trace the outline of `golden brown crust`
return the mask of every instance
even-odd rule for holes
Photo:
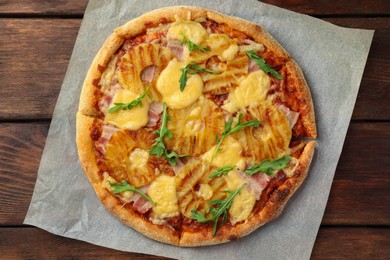
[[[95,109],[95,105],[96,99],[95,91],[97,91],[97,86],[94,85],[95,81],[100,79],[102,73],[99,69],[99,66],[106,67],[111,58],[123,43],[124,39],[120,37],[114,32],[114,33],[110,35],[101,48],[94,59],[92,64],[88,72],[82,88],[79,105],[78,111],[84,115],[93,116],[97,116],[99,112]]]
[[[294,78],[293,80],[295,83],[295,87],[297,94],[296,98],[300,101],[300,106],[299,110],[301,117],[302,122],[305,129],[306,135],[305,137],[313,138],[317,138],[317,133],[315,120],[314,107],[311,95],[311,93],[302,71],[298,64],[293,60],[291,60],[286,63],[287,72]]]
[[[78,147],[79,156],[81,164],[98,197],[107,209],[116,216],[123,222],[134,229],[153,239],[166,243],[178,245],[179,241],[179,234],[172,229],[165,226],[155,225],[132,210],[124,207],[119,200],[102,186],[102,179],[99,173],[99,169],[96,163],[94,140],[92,140],[90,133],[96,119],[77,113],[77,124],[76,128],[77,133],[76,140]]]
[[[302,115],[302,121],[308,137],[316,138],[316,129],[313,105],[310,92],[301,70],[281,45],[274,40],[262,27],[254,23],[239,18],[227,16],[217,12],[198,7],[176,6],[156,10],[143,15],[117,28],[114,32],[106,41],[96,56],[86,77],[80,98],[79,111],[77,115],[77,144],[81,164],[85,172],[94,188],[97,195],[107,209],[132,228],[153,239],[166,243],[182,246],[202,246],[222,243],[245,236],[266,223],[274,219],[279,215],[287,201],[301,184],[307,175],[315,145],[314,141],[307,143],[299,159],[300,163],[294,176],[288,179],[274,191],[262,210],[245,222],[234,225],[226,225],[218,229],[217,234],[213,237],[210,228],[197,232],[185,232],[179,233],[168,227],[154,224],[128,207],[123,207],[119,199],[103,188],[101,183],[102,179],[99,173],[94,142],[90,134],[96,117],[100,112],[96,110],[97,97],[95,93],[98,89],[95,81],[100,79],[102,73],[99,67],[106,67],[110,59],[122,45],[126,39],[145,33],[151,21],[170,22],[178,20],[194,20],[200,18],[209,19],[219,23],[223,23],[252,37],[256,42],[260,42],[277,57],[285,61],[286,66],[296,80],[298,88],[297,98],[304,100],[299,111]]]
[[[244,222],[233,225],[235,226],[226,225],[219,228],[215,236],[212,236],[212,229],[210,228],[201,232],[182,232],[180,242],[180,246],[190,247],[195,246],[205,246],[223,243],[240,238],[247,235],[266,223],[275,219],[281,212],[289,199],[303,182],[307,175],[314,152],[316,142],[312,141],[307,143],[299,159],[299,165],[297,168],[293,177],[288,179],[273,192],[262,210]]]
[[[95,119],[91,117],[86,116],[78,112],[76,116],[76,141],[78,148],[79,159],[84,171],[91,183],[95,183],[100,182],[99,170],[98,166],[96,162],[95,151],[94,141],[92,139],[90,135],[93,124]]]

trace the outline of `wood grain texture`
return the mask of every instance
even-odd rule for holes
[[[88,2],[88,0],[71,0],[73,1],[63,0],[50,1],[44,0],[24,0],[20,1],[10,0],[3,0],[0,5],[0,14],[11,14],[16,15],[18,14],[35,15],[83,15]]]
[[[31,124],[0,124],[0,207],[0,225],[21,225],[27,212],[37,175],[40,160],[49,127],[48,123],[35,123]]]
[[[374,0],[376,1],[364,0],[357,1],[343,0],[338,1],[336,0],[327,1],[325,0],[317,1],[295,0],[262,0],[262,2],[274,5],[293,11],[306,14],[319,16],[330,15],[381,15],[390,13],[390,2],[386,0]]]
[[[0,76],[2,83],[0,90],[0,118],[4,119],[51,118],[54,108],[79,28],[81,20],[43,19],[0,19],[0,26],[2,34],[0,38]]]
[[[56,236],[45,231],[34,228],[29,228],[4,228],[0,229],[0,249],[3,259],[50,259],[54,258],[59,259],[122,259],[125,257],[133,259],[168,259],[162,257],[140,254],[123,252],[110,249],[67,238]],[[325,227],[320,229],[312,253],[311,259],[350,259],[352,255],[357,259],[386,259],[390,254],[390,229],[364,228]]]
[[[3,85],[0,89],[0,120],[14,119],[51,118],[55,103],[64,77],[80,24],[81,20],[57,19],[0,19],[0,24],[4,37],[0,37],[0,75]],[[377,29],[375,34],[352,119],[390,120],[390,111],[387,107],[388,100],[390,100],[390,83],[388,79],[390,72],[390,19],[382,18],[367,18],[363,19],[345,18],[326,19],[333,23],[354,28]],[[19,106],[15,109],[16,102]]]
[[[389,259],[390,255],[390,228],[365,228],[363,227],[359,228],[337,227],[327,227],[325,228],[320,228],[312,253],[311,259],[332,259],[336,260],[345,259]]]
[[[390,225],[389,203],[390,199],[390,177],[389,173],[390,165],[388,158],[390,158],[390,123],[353,123],[350,127],[342,155],[339,162],[323,222],[323,224],[374,225]],[[48,123],[26,123],[22,124],[0,124],[0,160],[4,163],[0,163],[0,209],[0,226],[11,225],[21,225],[28,208],[36,178],[36,174],[48,129]]]
[[[262,2],[278,6],[289,10],[312,15],[328,15],[332,14],[343,15],[381,15],[390,13],[390,2],[386,0],[363,0],[351,2],[347,0],[335,1],[324,0],[316,1],[294,0],[262,0]],[[75,0],[67,1],[63,0],[57,1],[35,0],[14,1],[10,0],[4,0],[0,6],[0,14],[9,14],[60,15],[68,14],[77,15],[83,15],[88,0]]]
[[[330,195],[322,223],[332,225],[367,225],[371,224],[380,225],[390,225],[390,191],[390,123],[354,123],[350,125],[336,172]]]
[[[106,248],[94,245],[84,242],[68,238],[57,236],[36,228],[30,227],[23,228],[0,228],[0,251],[2,252],[1,257],[3,259],[125,259],[168,259],[166,258],[142,254],[136,253],[129,253]]]

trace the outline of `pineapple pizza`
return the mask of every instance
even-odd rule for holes
[[[116,29],[97,54],[86,77],[82,90],[77,118],[77,144],[81,164],[98,197],[108,210],[130,227],[155,240],[179,246],[200,246],[222,243],[245,236],[278,216],[288,200],[306,177],[315,147],[316,128],[311,94],[300,68],[285,50],[259,25],[202,8],[181,6],[159,9],[143,15]]]

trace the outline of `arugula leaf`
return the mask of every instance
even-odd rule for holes
[[[196,44],[188,39],[184,34],[185,33],[181,32],[182,40],[181,45],[185,44],[187,45],[190,52],[192,51],[197,52],[204,51],[202,52],[210,51],[210,49]]]
[[[237,124],[232,128],[233,118],[230,118],[228,121],[225,125],[224,130],[220,138],[217,134],[216,138],[217,144],[216,148],[213,153],[210,164],[212,163],[214,159],[217,152],[220,151],[220,146],[223,141],[228,135],[239,131],[247,127],[257,127],[260,125],[260,121],[256,119],[242,123],[241,122],[242,116],[241,112],[239,115]]]
[[[270,65],[266,63],[264,59],[260,58],[256,52],[257,51],[251,50],[246,52],[247,56],[253,60],[260,68],[262,70],[266,73],[270,73],[273,77],[277,79],[282,80],[283,78],[278,72],[272,69]]]
[[[188,79],[187,74],[189,74],[193,75],[198,73],[201,71],[214,74],[219,74],[220,72],[212,70],[198,66],[196,63],[190,63],[185,67],[180,69],[182,72],[182,74],[179,80],[180,86],[180,91],[182,92],[186,86],[187,80]]]
[[[114,103],[115,106],[111,107],[108,111],[109,113],[113,113],[120,109],[124,110],[129,109],[129,110],[138,106],[142,107],[142,101],[145,96],[147,93],[150,87],[150,85],[147,85],[147,86],[141,95],[137,98],[127,103]]]
[[[290,156],[284,156],[279,158],[272,161],[268,160],[265,160],[258,164],[254,165],[253,165],[247,169],[245,171],[246,174],[251,175],[261,172],[265,174],[270,176],[273,175],[273,171],[275,170],[279,170],[285,168],[289,162],[290,162],[291,158]]]
[[[153,206],[156,206],[155,202],[152,199],[139,189],[129,184],[124,180],[123,179],[122,184],[116,183],[112,183],[108,181],[111,187],[114,187],[114,189],[112,192],[115,194],[120,193],[126,191],[132,191],[138,193],[145,199],[152,203]]]
[[[162,123],[160,129],[153,133],[158,135],[157,139],[156,137],[155,139],[156,143],[155,144],[151,149],[149,153],[152,155],[156,155],[158,157],[164,156],[169,163],[173,166],[177,165],[176,164],[176,158],[188,157],[185,155],[180,155],[173,151],[169,153],[168,150],[165,145],[163,140],[164,136],[167,136],[168,138],[172,138],[173,136],[169,129],[166,126],[168,120],[170,119],[167,113],[167,107],[165,101],[163,105]]]
[[[196,212],[196,211],[194,208],[191,212],[191,218],[196,220],[197,222],[204,223],[209,221],[209,219],[201,212]]]
[[[227,175],[227,173],[235,168],[237,166],[231,165],[227,166],[220,168],[218,168],[208,177],[211,178],[218,176],[219,177],[223,175]]]
[[[230,194],[229,195],[226,199],[222,200],[214,200],[209,202],[208,204],[215,207],[210,208],[209,211],[212,215],[212,217],[208,218],[202,213],[198,212],[194,209],[191,212],[191,218],[201,223],[212,221],[214,222],[212,234],[214,236],[217,230],[218,221],[221,216],[222,216],[222,225],[226,223],[228,211],[230,208],[234,198],[247,184],[248,183],[244,183],[244,184],[240,186],[240,188],[235,191],[226,191]]]

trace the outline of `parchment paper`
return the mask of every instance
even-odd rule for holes
[[[341,28],[308,16],[299,14],[252,0],[178,1],[137,1],[133,0],[121,1],[105,1],[91,0],[88,4],[54,113],[43,154],[31,203],[24,223],[36,226],[58,235],[77,239],[103,246],[125,251],[137,252],[183,259],[234,259],[238,258],[251,259],[309,259],[324,211],[333,178],[350,120],[374,31]],[[315,154],[308,178],[289,202],[279,218],[240,240],[217,246],[198,248],[179,248],[163,244],[149,239],[127,227],[105,210],[80,167],[75,142],[75,117],[82,83],[94,57],[104,41],[116,27],[150,10],[170,5],[198,5],[259,23],[269,31],[287,50],[302,68],[312,92],[316,114],[318,130],[318,137]]]

